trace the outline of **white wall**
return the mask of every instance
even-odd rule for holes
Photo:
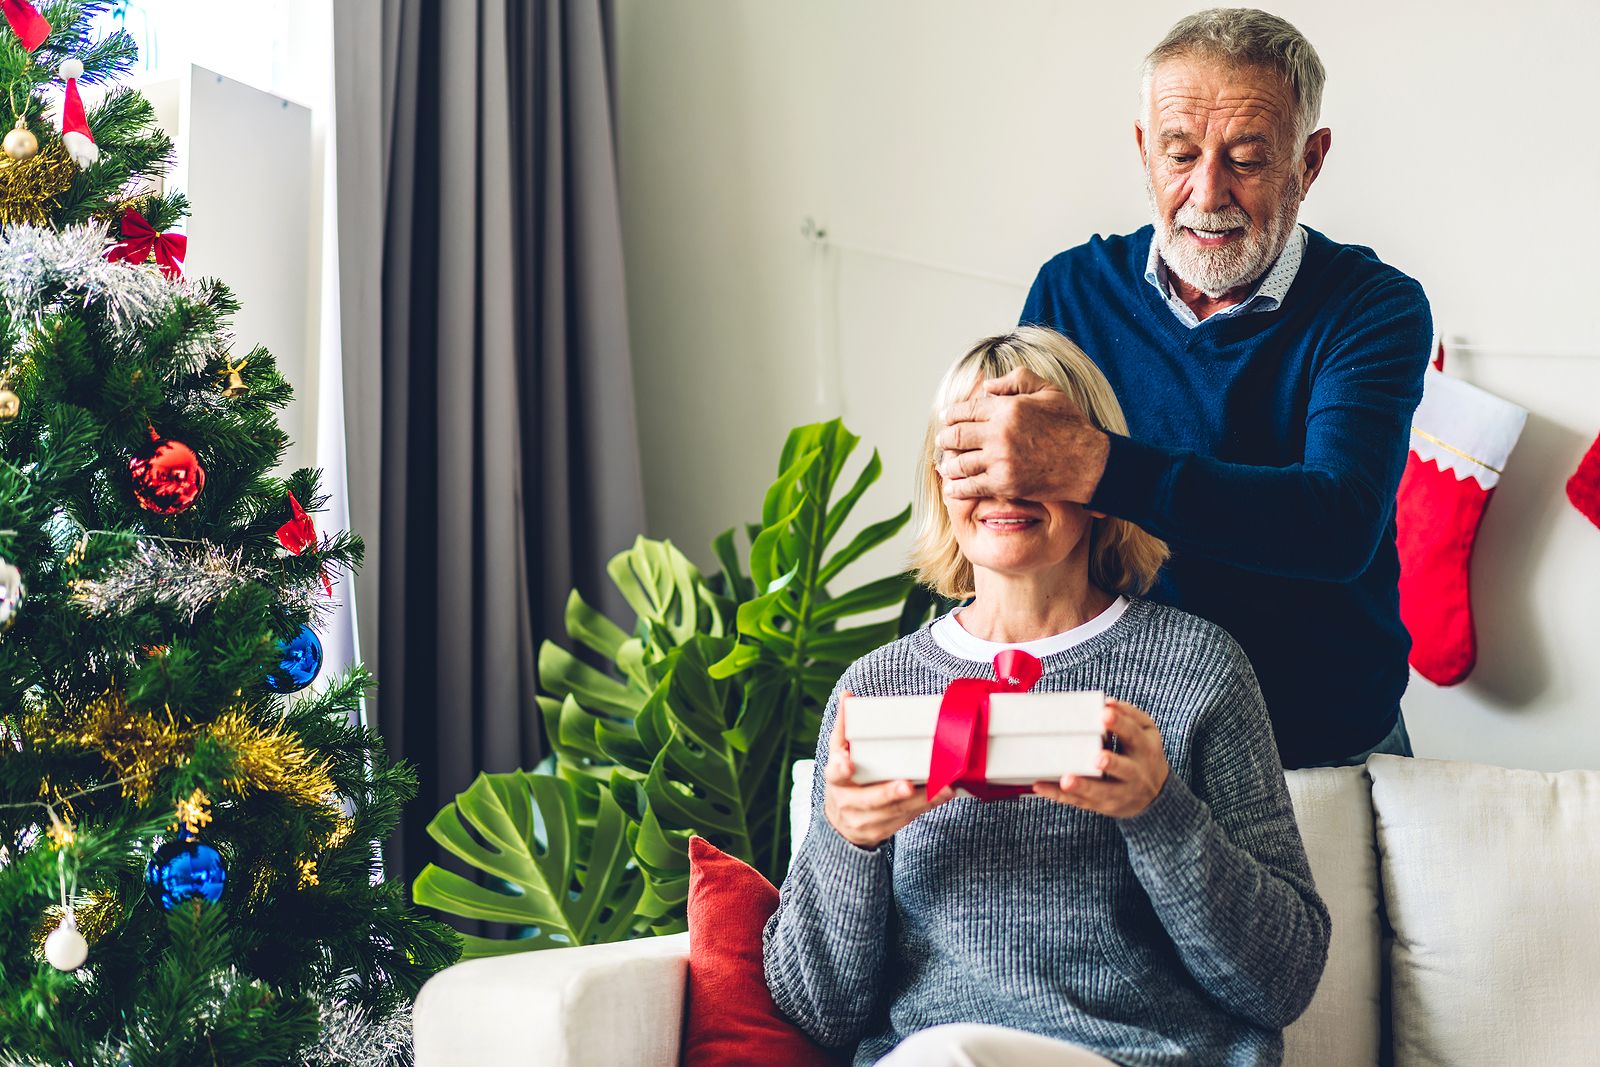
[[[653,536],[669,536],[705,564],[712,534],[755,516],[788,426],[839,414],[885,456],[885,477],[860,512],[878,518],[902,506],[936,374],[978,336],[1013,325],[1026,284],[1044,258],[1097,232],[1127,232],[1147,220],[1132,134],[1139,61],[1171,23],[1198,3],[1091,4],[1058,0],[736,3],[731,0],[618,0],[619,146],[639,410]],[[1482,530],[1473,578],[1482,652],[1476,674],[1448,691],[1416,678],[1404,704],[1419,754],[1546,769],[1600,764],[1600,531],[1567,504],[1561,486],[1600,427],[1600,325],[1586,253],[1597,245],[1600,143],[1581,126],[1600,9],[1581,0],[1502,3],[1284,2],[1274,8],[1311,37],[1329,70],[1323,122],[1334,130],[1333,152],[1301,217],[1338,240],[1363,243],[1425,284],[1440,328],[1461,345],[1449,369],[1532,411]],[[839,246],[824,252],[799,235],[802,218],[813,215]],[[900,263],[848,247],[889,251],[987,278]],[[903,544],[862,564],[880,573],[897,565]]]

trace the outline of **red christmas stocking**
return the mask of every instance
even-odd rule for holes
[[[1413,640],[1409,663],[1424,677],[1441,686],[1457,684],[1471,672],[1477,656],[1469,586],[1470,562],[1477,531],[1506,461],[1525,423],[1527,411],[1430,366],[1425,373],[1423,398],[1414,416],[1408,461],[1398,492],[1396,524],[1401,573],[1399,583],[1401,617]]]
[[[1600,437],[1590,447],[1566,485],[1568,498],[1576,508],[1598,526],[1600,526]]]

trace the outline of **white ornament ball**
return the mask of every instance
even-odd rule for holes
[[[65,921],[45,939],[44,950],[46,958],[51,965],[60,971],[67,972],[75,971],[85,963],[88,953],[88,946],[80,931]]]
[[[26,594],[20,571],[14,566],[4,559],[0,557],[0,633],[9,628]]]
[[[62,62],[59,70],[61,76],[65,79],[71,79],[83,76],[84,68],[82,62],[75,58],[70,58]]]

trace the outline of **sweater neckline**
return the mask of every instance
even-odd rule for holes
[[[1128,596],[1126,609],[1112,625],[1103,631],[1065,649],[1048,654],[1039,660],[1045,676],[1094,659],[1127,640],[1130,635],[1142,627],[1155,610],[1153,603],[1143,598]],[[909,647],[913,654],[934,672],[950,679],[965,677],[984,677],[993,674],[992,665],[961,658],[944,649],[931,634],[933,620],[910,635]]]

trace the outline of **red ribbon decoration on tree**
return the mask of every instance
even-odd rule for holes
[[[292,493],[288,494],[293,517],[277,529],[276,535],[283,547],[292,554],[299,555],[307,549],[317,547],[317,538],[315,528],[309,516]],[[327,596],[332,597],[331,582],[324,567],[320,572]]]
[[[121,233],[124,239],[107,251],[106,258],[112,261],[125,260],[134,264],[142,263],[153,253],[162,271],[170,277],[181,277],[183,260],[186,254],[187,238],[183,234],[157,232],[137,210],[128,207],[121,221]]]
[[[1042,666],[1037,658],[1021,650],[1007,649],[994,658],[996,679],[968,678],[955,679],[945,690],[935,729],[926,794],[931,799],[949,785],[960,786],[981,800],[991,800],[1031,793],[1031,786],[993,785],[986,782],[986,765],[989,728],[989,698],[995,692],[1026,692],[1041,678]]]
[[[51,29],[50,23],[26,0],[0,0],[0,9],[27,51],[32,52],[45,40]]]

